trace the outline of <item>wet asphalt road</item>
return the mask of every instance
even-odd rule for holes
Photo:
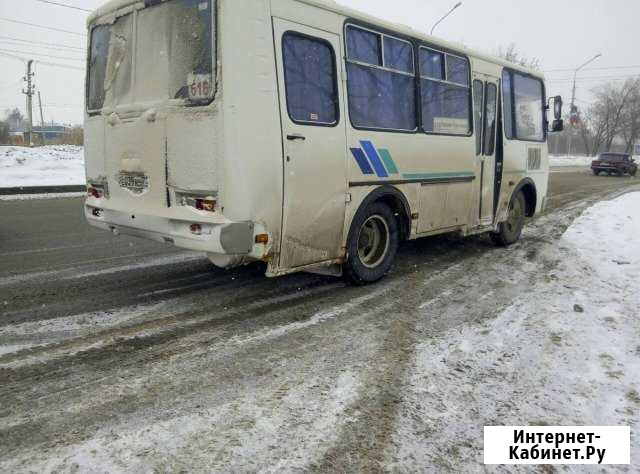
[[[117,237],[89,228],[84,222],[80,199],[0,201],[0,471],[37,470],[171,471],[196,470],[253,471],[259,470],[380,471],[392,458],[397,465],[411,466],[410,459],[394,459],[394,424],[407,370],[417,341],[438,337],[444,330],[483,321],[501,310],[553,263],[538,257],[540,248],[553,242],[587,205],[613,192],[640,184],[633,178],[595,177],[583,169],[552,172],[549,214],[530,224],[522,242],[507,250],[493,248],[485,236],[462,240],[444,236],[404,244],[392,274],[380,284],[354,289],[333,278],[302,274],[266,280],[261,264],[230,271],[216,269],[202,256],[133,238]],[[427,325],[417,332],[417,307],[455,287],[458,295],[433,313]],[[517,282],[504,283],[504,269],[519,268],[525,260],[530,264]],[[479,303],[479,294],[494,293],[492,298]]]
[[[0,279],[29,273],[66,270],[84,272],[99,271],[154,261],[155,258],[173,256],[177,259],[186,252],[165,245],[127,237],[116,237],[88,226],[83,217],[81,199],[57,199],[53,200],[19,201],[0,201]],[[575,201],[606,191],[620,189],[635,182],[631,177],[593,177],[588,170],[577,168],[562,168],[551,174],[550,182],[550,210],[560,207],[568,202]],[[199,271],[213,271],[208,264],[190,262],[187,267]],[[170,266],[163,270],[169,270],[179,265]],[[167,278],[166,283],[170,284],[171,279]]]

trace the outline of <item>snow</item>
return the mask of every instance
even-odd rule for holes
[[[566,233],[563,238],[566,244],[574,244],[581,258],[597,269],[599,275],[610,281],[623,285],[634,284],[640,287],[640,193],[633,193],[624,195],[612,202],[601,202],[593,206],[589,211],[582,215]]]
[[[86,184],[84,161],[84,147],[68,145],[53,145],[33,148],[9,146],[0,146],[0,188],[4,187],[82,185]]]
[[[33,200],[56,199],[64,199],[85,197],[87,195],[86,192],[73,192],[69,193],[57,193],[35,194],[27,194],[5,195],[0,195],[0,201],[22,201]]]
[[[410,459],[417,465],[444,464],[448,470],[471,472],[482,462],[482,426],[503,425],[602,426],[636,426],[640,421],[640,320],[639,316],[640,298],[640,192],[596,204],[576,220],[558,242],[545,250],[545,257],[558,263],[531,285],[531,290],[494,318],[482,324],[451,331],[441,338],[420,343],[406,385],[410,389],[403,401],[403,415],[398,422],[394,441],[401,445],[399,459]],[[640,437],[632,439],[632,457],[640,456]],[[393,460],[387,470],[403,471],[410,466]],[[424,440],[424,432],[438,432],[437,439]],[[442,452],[456,453],[443,458]]]
[[[569,167],[590,166],[594,158],[587,156],[567,156],[561,155],[561,156],[549,155],[550,167]]]

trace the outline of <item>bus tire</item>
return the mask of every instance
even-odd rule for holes
[[[397,220],[389,206],[381,202],[374,202],[357,212],[350,229],[347,244],[347,253],[346,260],[343,266],[343,274],[348,283],[362,285],[375,282],[384,277],[391,268],[399,246],[399,228]]]
[[[519,191],[512,196],[509,206],[509,211],[507,220],[499,224],[497,232],[490,234],[492,240],[495,245],[505,247],[517,242],[520,238],[525,223],[526,213],[526,199],[523,191]]]

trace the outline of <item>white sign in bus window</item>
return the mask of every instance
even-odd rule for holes
[[[530,101],[526,102],[519,102],[516,111],[516,115],[517,137],[526,140],[541,140],[543,137],[543,127],[540,110],[540,103],[537,101]]]
[[[433,130],[435,133],[452,134],[461,135],[465,135],[469,133],[469,123],[468,119],[464,119],[444,117],[434,117],[433,122]]]
[[[193,101],[199,101],[208,100],[213,97],[213,91],[212,74],[196,74],[190,73],[187,79],[189,99]]]

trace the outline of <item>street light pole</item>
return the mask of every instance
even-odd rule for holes
[[[456,3],[450,11],[446,13],[443,17],[434,24],[431,30],[430,34],[433,35],[435,28],[450,15],[457,9],[461,6],[462,6],[462,2],[461,1],[457,3]]]
[[[571,132],[569,135],[569,141],[567,153],[567,156],[571,155],[573,137],[574,125],[573,120],[574,114],[578,114],[575,105],[576,85],[577,75],[579,71],[603,55],[599,53],[577,68],[574,73],[571,104],[570,108],[570,112],[572,117],[571,124]]]

